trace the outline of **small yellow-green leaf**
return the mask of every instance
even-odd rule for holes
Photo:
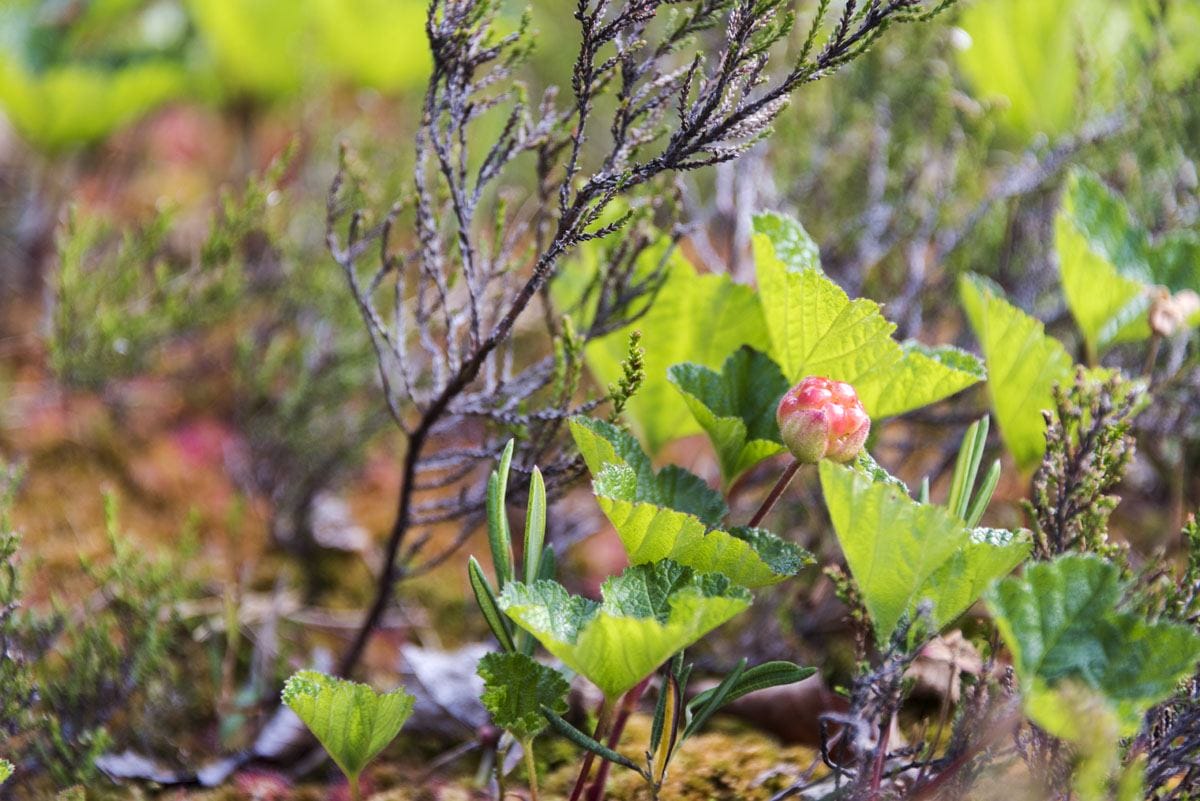
[[[674,465],[657,472],[633,437],[603,421],[580,417],[570,420],[571,433],[593,476],[593,489],[598,503],[617,531],[632,563],[641,564],[668,558],[701,572],[720,572],[742,586],[755,587],[776,583],[798,572],[812,557],[801,548],[763,529],[723,526],[721,522],[727,511],[723,498],[698,477]]]
[[[400,688],[382,695],[366,685],[344,680],[314,671],[300,671],[288,679],[282,694],[283,702],[297,714],[348,777],[357,777],[365,766],[394,739],[411,714],[415,698]]]

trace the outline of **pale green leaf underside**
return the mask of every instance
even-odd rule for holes
[[[549,652],[594,683],[611,700],[629,690],[677,652],[688,646],[750,606],[751,599],[748,591],[718,574],[700,574],[669,560],[655,563],[630,567],[619,577],[610,578],[602,587],[602,603],[571,595],[556,582],[540,581],[532,584],[510,583],[499,598],[502,608],[520,626],[531,633]]]
[[[655,474],[649,462],[629,435],[602,421],[575,417],[570,423],[571,433],[592,474],[596,500],[618,533],[632,563],[641,564],[667,558],[704,573],[718,572],[744,587],[758,587],[776,583],[798,572],[812,558],[802,549],[762,529],[720,528],[725,509],[722,497],[693,475],[675,466]]]
[[[677,438],[701,432],[685,403],[666,375],[671,365],[689,361],[716,369],[732,351],[745,344],[764,350],[768,341],[759,303],[752,288],[734,283],[727,275],[699,274],[678,250],[668,257],[665,281],[649,310],[631,327],[640,330],[645,351],[645,382],[625,410],[631,427],[651,453],[657,453],[665,443]],[[589,344],[584,352],[589,369],[603,386],[621,377],[621,360],[626,356],[628,333],[628,328],[605,336]]]
[[[930,603],[932,622],[938,630],[967,610],[993,579],[1008,573],[1027,556],[1030,546],[1027,535],[989,530],[967,530],[959,519],[940,506],[917,503],[891,484],[876,482],[861,472],[825,461],[819,466],[823,491],[833,525],[849,567],[873,622],[878,640],[885,643],[903,617],[913,615],[924,600]]]
[[[400,688],[388,693],[378,694],[369,686],[336,678],[314,671],[300,671],[288,679],[283,692],[283,700],[304,722],[347,776],[355,776],[394,739],[411,714],[415,698]]]
[[[716,453],[726,487],[760,461],[783,451],[774,410],[789,385],[779,368],[767,355],[746,346],[734,352],[724,363],[719,373],[704,366],[690,363],[670,367],[669,378],[678,389],[693,416],[708,435]]]
[[[867,412],[874,418],[892,416],[941,400],[978,382],[983,374],[981,366],[970,355],[961,351],[903,346],[891,337],[896,327],[884,318],[878,305],[867,299],[850,299],[843,290],[816,269],[797,269],[781,259],[767,234],[759,233],[754,235],[754,250],[759,288],[773,355],[791,382],[813,374],[853,384]]]
[[[1124,736],[1135,732],[1146,709],[1171,694],[1179,680],[1191,673],[1200,657],[1200,640],[1189,628],[1177,624],[1148,622],[1142,615],[1120,609],[1126,588],[1117,565],[1090,555],[1067,555],[1053,561],[1029,566],[1022,577],[1004,579],[987,593],[987,600],[1007,648],[1013,653],[1014,664],[1026,701],[1027,711],[1039,722],[1054,723],[1038,713],[1046,708],[1047,696],[1076,683],[1101,693],[1117,716]]]
[[[989,374],[987,386],[1002,436],[1019,469],[1027,470],[1040,460],[1045,448],[1045,423],[1041,411],[1053,408],[1053,387],[1071,375],[1073,363],[1063,346],[1055,339],[1046,335],[1043,324],[1007,302],[990,281],[966,274],[960,282],[960,293],[964,309],[979,342]]]
[[[566,713],[569,685],[559,672],[520,652],[488,653],[480,660],[477,671],[484,682],[484,691],[480,699],[497,725],[508,731],[519,741],[524,742],[538,735],[548,724],[541,710],[543,706],[560,715]]]

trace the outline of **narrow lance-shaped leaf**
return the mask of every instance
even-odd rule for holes
[[[592,752],[604,759],[637,772],[645,776],[642,768],[621,754],[609,748],[573,726],[559,715],[549,709],[543,709],[543,713],[551,727],[558,733],[582,748]]]
[[[512,638],[508,619],[502,614],[496,598],[495,593],[477,560],[471,555],[468,562],[468,576],[477,604],[490,628],[503,649],[510,652],[517,650]]]
[[[506,497],[508,477],[515,444],[514,440],[509,440],[502,454],[497,470],[493,472],[489,478],[487,490],[487,508],[489,544],[498,585],[502,589],[505,584],[514,578],[514,563],[511,539],[506,509]]]
[[[609,700],[614,700],[648,676],[674,654],[750,606],[750,594],[721,574],[701,574],[667,559],[655,563],[630,567],[621,576],[608,579],[602,587],[603,602],[569,595],[560,584],[543,580],[529,585],[514,583],[505,588],[499,599],[501,608],[520,626],[529,632],[551,653],[598,686]]]
[[[415,698],[400,688],[388,693],[379,694],[369,686],[336,678],[314,671],[300,671],[288,679],[282,694],[283,702],[298,715],[346,775],[352,779],[394,739],[411,714]]]

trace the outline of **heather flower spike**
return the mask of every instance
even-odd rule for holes
[[[825,458],[842,463],[850,462],[861,450],[870,431],[870,420],[851,385],[822,377],[810,376],[803,379],[783,396],[777,408],[777,420],[783,442],[800,463],[813,464]]]

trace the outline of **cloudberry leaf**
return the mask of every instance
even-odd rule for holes
[[[297,714],[347,776],[354,777],[394,739],[411,714],[415,698],[400,688],[388,693],[378,693],[369,686],[333,677],[314,671],[300,671],[288,679],[282,694],[283,702]]]
[[[960,293],[964,309],[979,342],[989,373],[987,387],[1003,440],[1021,470],[1029,469],[1040,460],[1045,448],[1045,422],[1041,412],[1053,408],[1053,387],[1071,376],[1073,362],[1063,346],[1055,339],[1047,335],[1041,322],[1007,302],[999,289],[985,279],[967,274],[960,282]]]
[[[1134,734],[1140,725],[1145,711],[1171,694],[1180,680],[1191,673],[1200,657],[1200,638],[1188,627],[1167,622],[1152,623],[1123,605],[1128,589],[1116,565],[1091,555],[1064,555],[1051,562],[1029,565],[1022,576],[1003,579],[985,595],[1005,644],[1012,654],[1028,715],[1056,735],[1072,737],[1069,716],[1054,710],[1070,710],[1081,688],[1099,695],[1118,720],[1121,737]]]
[[[641,564],[667,558],[702,572],[720,572],[741,586],[757,587],[775,583],[797,573],[812,558],[805,550],[763,529],[727,528],[720,524],[727,511],[723,497],[690,472],[673,465],[656,472],[632,436],[602,421],[580,417],[570,420],[570,431],[593,476],[593,489],[598,503],[617,531],[632,563]]]
[[[819,466],[822,488],[838,541],[873,622],[877,639],[884,644],[905,615],[914,615],[922,601],[930,602],[933,626],[939,630],[968,609],[994,579],[1012,571],[1030,553],[1028,534],[988,529],[967,529],[962,521],[943,507],[916,502],[891,483],[876,482],[860,471],[825,461]]]
[[[502,609],[522,628],[531,633],[549,652],[592,682],[611,700],[631,689],[671,657],[750,606],[750,593],[718,573],[700,573],[669,560],[629,567],[622,575],[608,579],[602,587],[603,602],[570,595],[557,582],[509,583],[499,598]]]
[[[811,374],[852,384],[871,418],[893,416],[944,399],[984,379],[984,369],[971,354],[946,346],[934,348],[896,342],[892,336],[896,326],[884,318],[879,306],[869,299],[852,299],[807,258],[788,260],[799,250],[789,239],[779,240],[779,223],[757,218],[754,248],[757,275],[764,315],[774,357],[791,383]]]

